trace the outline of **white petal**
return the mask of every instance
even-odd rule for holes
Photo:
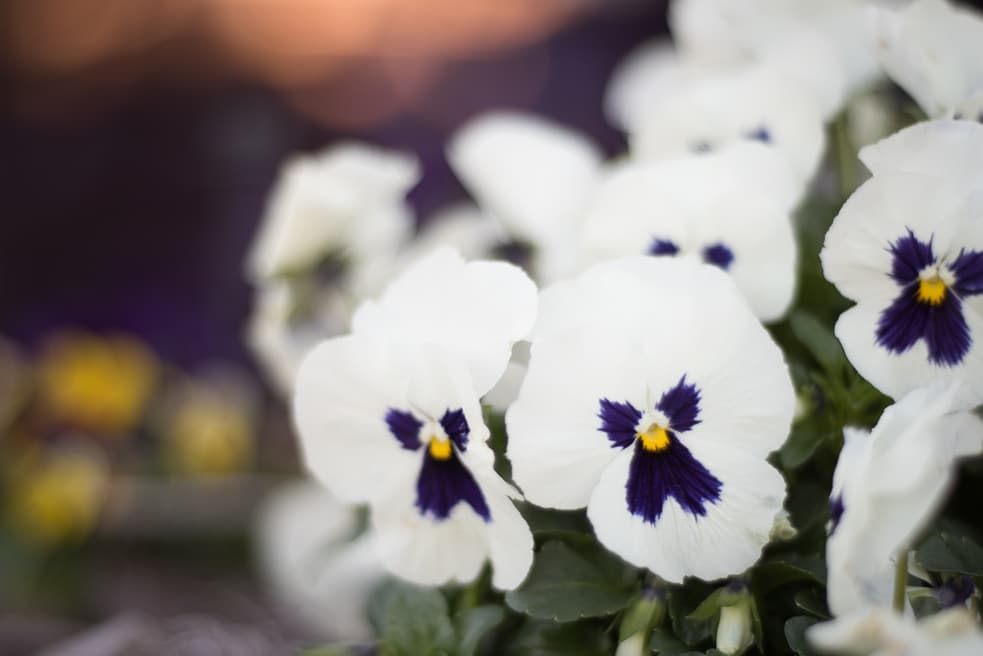
[[[353,329],[357,334],[383,336],[388,339],[407,344],[438,343],[461,358],[468,365],[478,395],[484,394],[499,380],[509,360],[513,343],[526,337],[534,322],[537,301],[535,284],[519,268],[504,262],[465,262],[457,252],[449,248],[441,248],[419,261],[391,284],[378,301],[365,301],[353,319]]]
[[[937,120],[918,123],[902,130],[874,144],[861,149],[859,157],[872,174],[881,175],[896,172],[924,175],[930,178],[945,180],[959,179],[964,184],[979,184],[980,174],[983,169],[983,125],[969,120]]]
[[[454,135],[447,149],[447,157],[453,169],[481,206],[497,216],[518,236],[538,246],[569,230],[590,190],[603,158],[598,148],[581,135],[532,115],[509,112],[498,112],[482,115],[468,123]]]
[[[419,178],[419,165],[412,156],[357,143],[342,143],[311,157],[296,158],[286,164],[272,193],[263,223],[248,258],[250,275],[257,279],[263,279],[312,265],[320,258],[333,251],[345,253],[357,259],[370,256],[382,249],[391,251],[412,227],[412,216],[405,207],[403,197]]]
[[[631,154],[642,159],[656,159],[672,157],[688,153],[701,144],[716,148],[748,139],[750,134],[760,129],[767,130],[771,145],[783,155],[797,177],[803,181],[811,180],[823,153],[825,138],[821,113],[808,96],[796,91],[796,85],[771,67],[762,64],[745,70],[704,80],[685,89],[652,109],[630,138]]]
[[[522,583],[528,573],[533,561],[533,536],[526,522],[509,498],[489,493],[488,499],[493,521],[488,527],[489,554],[493,569],[492,585],[501,590],[512,590]]]
[[[882,9],[873,11],[872,28],[881,62],[888,74],[913,97],[929,116],[937,117],[953,111],[972,93],[983,88],[983,19],[975,12],[938,0],[918,0],[897,11]]]
[[[962,381],[959,406],[970,407],[983,401],[983,350],[980,346],[980,337],[983,333],[983,321],[975,311],[966,311],[965,316],[973,339],[970,349],[961,365],[957,367],[934,366],[928,359],[928,351],[923,339],[917,342],[903,354],[893,354],[876,342],[876,328],[881,313],[891,301],[885,300],[880,305],[870,302],[860,304],[844,312],[837,321],[834,332],[841,343],[848,358],[859,373],[884,394],[896,399],[921,386],[934,382]]]
[[[692,452],[723,484],[720,500],[706,506],[707,515],[696,516],[683,510],[674,499],[667,500],[661,516],[654,526],[629,512],[624,494],[634,449],[624,450],[604,472],[588,506],[588,516],[601,543],[630,563],[648,569],[670,582],[681,582],[684,577],[691,576],[712,580],[742,572],[756,562],[769,537],[771,527],[784,499],[785,485],[781,475],[763,460],[732,447],[697,445],[693,442]],[[705,459],[712,452],[714,456],[712,464]]]

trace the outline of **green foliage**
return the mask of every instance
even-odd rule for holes
[[[927,570],[952,574],[962,574],[977,577],[983,576],[983,543],[978,532],[968,525],[951,519],[943,519],[936,530],[931,533],[916,547],[915,561]]]
[[[572,544],[552,539],[543,545],[538,552],[529,575],[521,587],[507,594],[506,601],[512,609],[540,619],[549,619],[559,622],[569,622],[584,618],[611,615],[625,608],[639,591],[637,573],[618,558],[596,543]]]

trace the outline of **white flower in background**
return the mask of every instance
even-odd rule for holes
[[[822,114],[806,93],[802,94],[782,76],[769,68],[761,66],[731,71],[701,80],[666,98],[648,111],[644,119],[629,136],[631,155],[640,160],[664,159],[692,153],[709,152],[743,141],[757,141],[771,146],[786,159],[794,174],[805,183],[812,179],[823,153],[825,137]]]
[[[848,428],[844,432],[845,443],[837,465],[831,499],[831,534],[827,542],[829,608],[836,615],[842,615],[870,605],[890,606],[893,587],[894,562],[898,555],[906,551],[943,502],[954,481],[955,470],[958,458],[980,452],[983,442],[983,422],[972,413],[956,411],[958,384],[936,385],[915,390],[885,410],[872,432]]]
[[[358,143],[342,143],[329,148],[316,155],[293,158],[285,165],[271,195],[263,222],[248,258],[248,273],[257,282],[313,267],[326,256],[339,255],[350,263],[358,263],[370,258],[391,256],[413,228],[413,216],[405,201],[406,194],[419,180],[419,164],[413,156]]]
[[[601,168],[603,155],[599,149],[584,136],[534,115],[511,112],[494,112],[479,116],[466,124],[452,137],[447,148],[447,156],[452,168],[482,209],[496,216],[512,235],[534,247],[532,271],[539,280],[551,281],[560,278],[575,269],[575,249],[583,207],[592,192]]]
[[[249,320],[245,337],[246,342],[268,380],[280,394],[288,398],[292,392],[297,371],[305,355],[319,342],[327,337],[340,334],[346,330],[351,312],[350,302],[335,287],[316,290],[314,297],[303,300],[307,307],[302,309],[298,293],[289,282],[276,280],[260,286],[255,294],[253,312]]]
[[[781,508],[786,488],[781,475],[764,458],[787,438],[795,402],[794,390],[780,350],[750,310],[730,278],[715,268],[688,260],[636,256],[598,265],[572,280],[556,284],[542,293],[528,371],[518,398],[506,415],[513,477],[530,501],[547,508],[572,509],[585,507],[600,543],[632,564],[646,568],[672,583],[691,575],[709,580],[742,572],[757,560]]]
[[[975,620],[965,608],[954,608],[938,613],[918,622],[903,617],[884,607],[862,609],[843,617],[808,628],[807,638],[814,647],[826,653],[850,654],[860,656],[976,656],[983,652],[983,634]]]
[[[983,121],[983,16],[971,10],[940,0],[918,0],[899,10],[879,9],[873,14],[873,39],[876,43],[882,65],[890,77],[906,90],[930,117],[951,117],[955,115],[974,121]]]
[[[802,33],[788,33],[775,40],[757,60],[731,59],[724,61],[706,60],[687,52],[680,52],[665,38],[644,43],[628,54],[612,73],[604,98],[605,114],[613,125],[627,132],[635,131],[654,108],[674,95],[715,76],[737,74],[758,66],[765,66],[783,77],[787,86],[798,88],[797,94],[808,95],[823,118],[829,119],[841,108],[844,100],[845,84],[834,53],[829,52],[830,45],[810,31]]]
[[[520,584],[532,563],[532,534],[510,499],[519,495],[495,473],[478,398],[494,386],[508,364],[513,343],[526,336],[535,318],[536,287],[516,266],[493,262],[465,263],[455,252],[443,249],[426,258],[390,285],[379,301],[366,303],[354,319],[354,334],[322,342],[305,360],[298,375],[294,409],[306,466],[323,483],[345,501],[370,503],[379,554],[386,569],[417,584],[433,585],[474,579],[487,559],[493,562],[493,585],[506,590]]]
[[[658,257],[692,257],[722,269],[732,276],[758,317],[765,321],[777,320],[786,312],[793,298],[796,274],[797,250],[789,210],[792,198],[800,197],[802,185],[788,175],[783,159],[765,145],[747,142],[721,151],[658,162],[626,165],[605,176],[585,218],[583,247],[586,260],[594,262],[643,253]]]
[[[865,12],[869,3],[863,0],[674,0],[669,6],[669,23],[673,36],[687,56],[723,63],[745,60],[779,59],[783,51],[803,66],[814,65],[814,71],[802,71],[802,79],[814,78],[817,89],[829,89],[828,80],[838,77],[844,81],[847,95],[861,90],[877,80],[881,73],[880,67],[866,28]],[[800,46],[807,42],[809,47],[800,51]],[[831,70],[834,63],[839,72]]]
[[[862,151],[861,156],[875,174],[846,201],[827,234],[821,257],[825,275],[843,295],[857,303],[837,321],[836,334],[857,371],[884,393],[896,398],[933,380],[965,379],[963,390],[966,405],[978,402],[983,388],[983,350],[978,343],[983,331],[983,224],[978,220],[983,209],[982,156],[972,148],[983,149],[983,127],[969,122],[943,121],[918,126],[916,131],[906,130]],[[933,163],[940,167],[927,172]]]
[[[373,546],[371,534],[358,535],[360,520],[357,510],[340,502],[321,486],[312,482],[301,481],[284,485],[269,496],[258,513],[255,534],[259,564],[265,579],[289,617],[300,619],[306,628],[325,640],[340,641],[366,640],[373,635],[366,613],[370,593],[383,580],[385,573]]]

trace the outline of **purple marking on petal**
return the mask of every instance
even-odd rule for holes
[[[923,242],[917,239],[912,230],[908,228],[908,234],[897,239],[888,249],[892,256],[892,270],[891,277],[901,285],[905,285],[918,279],[919,273],[927,266],[935,262],[932,245],[933,237],[927,242]]]
[[[963,314],[961,299],[948,292],[939,306],[917,301],[918,283],[912,283],[904,288],[899,296],[881,313],[875,333],[877,343],[893,353],[900,354],[907,352],[919,339],[924,339],[928,350],[928,360],[933,364],[943,366],[955,366],[961,363],[971,347],[972,341],[968,325]]]
[[[706,504],[719,501],[722,488],[722,482],[711,474],[670,431],[670,443],[665,449],[658,451],[646,451],[639,440],[636,444],[626,484],[626,500],[629,511],[649,524],[656,524],[663,511],[665,502],[670,497],[674,498],[682,509],[696,516],[706,516]]]
[[[670,240],[658,238],[655,238],[649,248],[648,253],[649,255],[660,256],[673,256],[679,253],[679,248],[675,243]]]
[[[711,152],[713,150],[713,146],[710,142],[703,140],[699,140],[692,143],[690,147],[690,151],[697,154],[702,154]]]
[[[602,425],[598,430],[605,432],[613,447],[626,448],[635,440],[636,434],[635,428],[643,413],[628,402],[622,403],[611,401],[605,398],[600,400],[600,411],[597,416],[602,420]]]
[[[462,452],[466,451],[470,429],[468,423],[464,414],[463,409],[452,410],[448,409],[440,419],[440,423],[448,437],[457,447]]]
[[[766,127],[762,126],[745,134],[746,139],[759,141],[766,144],[772,143],[772,138],[769,130]]]
[[[443,460],[436,459],[428,453],[424,454],[422,466],[417,481],[417,496],[415,504],[423,516],[429,515],[438,520],[446,520],[456,505],[462,502],[466,503],[486,522],[491,522],[491,514],[483,494],[474,477],[461,461],[456,451],[452,448],[450,457]]]
[[[410,412],[398,410],[390,408],[385,415],[385,421],[390,431],[399,441],[404,449],[409,450],[416,450],[421,447],[421,443],[419,439],[419,432],[424,423],[419,420]]]
[[[715,243],[704,248],[702,253],[704,261],[709,264],[715,265],[724,270],[728,270],[734,259],[734,255],[731,249],[722,243]]]
[[[669,420],[670,428],[677,432],[687,432],[700,422],[699,413],[700,392],[696,385],[687,383],[685,373],[677,384],[664,393],[655,407],[666,415]]]
[[[829,513],[832,524],[830,531],[831,536],[837,528],[842,518],[845,508],[843,500],[843,495],[840,494],[830,498],[829,503]]]
[[[958,295],[969,296],[983,293],[983,251],[967,251],[963,249],[949,267],[956,279],[952,287]]]

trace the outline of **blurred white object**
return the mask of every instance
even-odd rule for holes
[[[306,300],[308,307],[300,311],[296,292],[288,281],[275,281],[260,286],[254,297],[254,308],[247,327],[246,342],[268,379],[279,393],[286,397],[292,393],[296,373],[303,358],[311,348],[321,340],[341,333],[346,329],[353,306],[341,290],[332,287],[314,291],[315,298]]]
[[[394,252],[413,228],[413,215],[405,201],[405,195],[420,178],[420,166],[413,156],[358,143],[340,143],[312,156],[296,157],[286,163],[272,192],[261,227],[248,258],[247,266],[250,277],[257,282],[311,268],[328,255],[340,255],[347,263],[355,263]]]
[[[666,159],[686,154],[713,151],[734,143],[751,140],[768,144],[784,157],[795,174],[804,182],[811,180],[819,164],[825,145],[823,117],[809,95],[800,93],[779,72],[764,66],[757,66],[738,71],[718,74],[689,85],[664,100],[647,112],[644,119],[629,136],[631,155],[640,160]]]
[[[797,250],[790,214],[804,187],[790,175],[782,157],[765,145],[750,142],[737,144],[719,151],[650,163],[628,164],[604,178],[586,216],[582,248],[588,264],[630,255],[648,254],[658,257],[691,257],[719,267],[732,277],[757,317],[766,322],[777,320],[786,312],[794,296]]]
[[[844,615],[869,605],[890,605],[893,587],[894,560],[908,549],[945,499],[952,484],[958,459],[980,452],[983,441],[983,421],[970,412],[956,412],[957,383],[946,385],[934,385],[915,390],[887,409],[871,432],[850,428],[844,430],[844,446],[837,465],[830,502],[832,525],[827,547],[829,608],[835,616]]]
[[[983,120],[983,16],[974,11],[940,0],[917,0],[903,9],[895,11],[884,9],[872,11],[872,39],[876,44],[881,63],[890,77],[906,90],[930,117],[953,117],[957,115],[970,120]]]
[[[983,635],[974,619],[965,608],[954,608],[943,611],[919,622],[907,619],[883,607],[868,607],[832,621],[818,624],[808,629],[806,638],[816,648],[829,653],[847,653],[862,656],[890,656],[903,654],[909,656],[977,656],[983,652]]]
[[[291,617],[297,617],[313,632],[327,640],[354,641],[367,639],[373,634],[366,615],[366,607],[370,593],[383,580],[384,572],[375,551],[369,533],[354,537],[360,523],[359,514],[354,508],[339,501],[321,486],[311,481],[299,481],[284,485],[269,496],[258,514],[256,536],[260,565],[268,583]]]
[[[534,247],[533,276],[542,281],[551,281],[570,273],[574,267],[573,254],[582,208],[591,194],[602,164],[602,154],[598,147],[583,136],[535,115],[512,112],[491,112],[467,122],[451,139],[447,147],[447,157],[454,171],[474,197],[480,207],[497,217],[511,234]]]

